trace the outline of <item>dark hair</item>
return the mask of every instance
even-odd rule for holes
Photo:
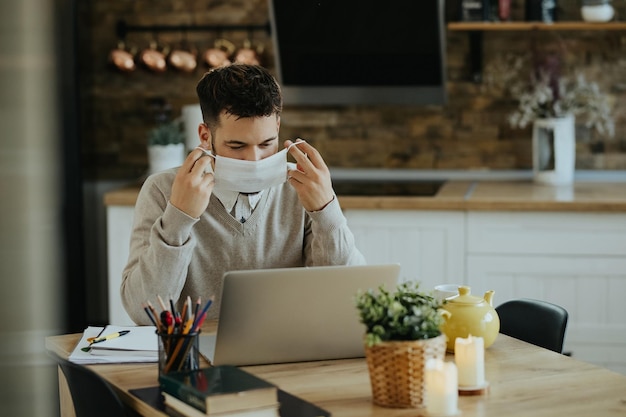
[[[208,126],[212,130],[219,125],[219,115],[223,110],[239,118],[254,117],[265,117],[274,114],[279,116],[282,110],[282,97],[279,85],[276,80],[265,68],[256,65],[238,64],[233,64],[213,69],[205,74],[197,85],[196,90],[199,99],[204,121]]]

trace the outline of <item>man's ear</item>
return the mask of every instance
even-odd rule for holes
[[[212,150],[211,143],[212,143],[211,138],[211,132],[207,125],[203,123],[201,123],[198,128],[198,133],[201,145],[204,149],[211,150]]]

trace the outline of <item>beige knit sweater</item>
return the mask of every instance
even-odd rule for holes
[[[218,318],[223,275],[226,271],[233,270],[334,265],[356,265],[365,263],[363,256],[355,246],[354,239],[336,198],[320,212],[305,212],[294,189],[287,183],[265,191],[252,214],[245,223],[240,223],[226,211],[218,199],[212,194],[209,206],[199,219],[194,219],[169,204],[170,191],[177,169],[172,169],[150,176],[144,184],[136,202],[128,263],[123,272],[121,295],[127,314],[138,324],[151,324],[142,306],[147,300],[156,306],[158,294],[164,299],[174,299],[179,310],[188,294],[194,303],[199,296],[204,302],[211,296],[215,296],[215,301],[209,311],[208,318]]]

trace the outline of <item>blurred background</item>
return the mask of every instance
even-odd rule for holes
[[[66,186],[62,165],[74,163],[71,152],[65,152],[75,138],[64,129],[64,111],[72,110],[64,105],[65,94],[72,94],[71,87],[61,94],[60,87],[73,76],[70,67],[61,66],[65,53],[73,53],[72,45],[62,42],[64,34],[59,31],[65,18],[62,1],[44,0],[3,0],[0,4],[0,116],[2,130],[0,144],[0,190],[2,197],[0,216],[0,279],[2,283],[0,351],[0,416],[58,416],[58,396],[56,382],[56,368],[44,352],[44,337],[66,330],[66,271],[73,268],[69,237],[64,231],[66,220],[73,216],[65,194]]]

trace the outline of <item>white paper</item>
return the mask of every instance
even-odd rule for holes
[[[158,343],[155,326],[121,326],[107,325],[103,332],[101,327],[90,326],[85,330],[81,339],[68,359],[73,362],[86,364],[93,363],[114,363],[137,362],[157,362],[158,358]],[[114,333],[123,330],[130,330],[130,333],[123,336],[108,340],[92,345],[90,352],[84,352],[80,349],[90,345],[86,338]]]

